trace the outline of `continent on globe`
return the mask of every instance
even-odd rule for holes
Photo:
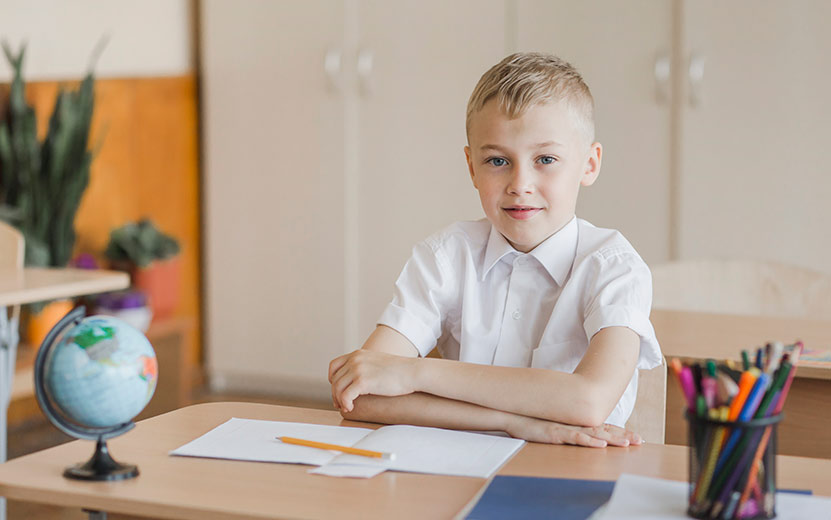
[[[91,327],[83,329],[80,333],[69,339],[83,349],[92,360],[96,361],[109,360],[118,349],[119,345],[115,337],[115,328],[106,326]]]

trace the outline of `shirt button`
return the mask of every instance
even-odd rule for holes
[[[521,314],[519,310],[515,310],[512,314],[512,318],[515,320],[517,320],[521,318]]]

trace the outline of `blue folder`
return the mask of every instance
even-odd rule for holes
[[[610,499],[614,487],[615,481],[603,481],[513,476],[495,476],[477,503],[466,518],[470,520],[510,519],[515,520],[540,519],[585,520]]]
[[[495,476],[466,518],[468,520],[523,520],[540,519],[585,520],[610,499],[615,485],[615,481],[607,481],[511,476]],[[787,489],[780,489],[779,492],[806,494],[812,494],[811,490]]]

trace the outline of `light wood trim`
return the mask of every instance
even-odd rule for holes
[[[90,457],[92,442],[76,441],[0,464],[0,494],[20,500],[164,518],[196,519],[301,517],[376,518],[449,518],[458,513],[486,482],[482,479],[388,472],[371,479],[339,479],[307,474],[308,466],[172,457],[166,453],[233,417],[353,426],[378,426],[343,421],[337,412],[248,403],[209,403],[189,407],[140,422],[135,430],[110,442],[111,454],[119,461],[137,463],[142,474],[134,480],[117,483],[84,483],[67,480],[60,475],[64,467]],[[686,481],[686,447],[657,445],[625,448],[592,449],[529,443],[501,470],[499,474],[600,479],[615,479],[623,472]],[[831,461],[780,456],[778,460],[779,485],[813,490],[816,495],[831,495]]]

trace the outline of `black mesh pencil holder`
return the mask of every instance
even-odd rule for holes
[[[696,416],[688,411],[686,415],[689,431],[689,494],[688,515],[695,518],[742,519],[769,519],[775,517],[776,475],[775,456],[776,452],[777,426],[784,414],[740,422],[721,421]]]

